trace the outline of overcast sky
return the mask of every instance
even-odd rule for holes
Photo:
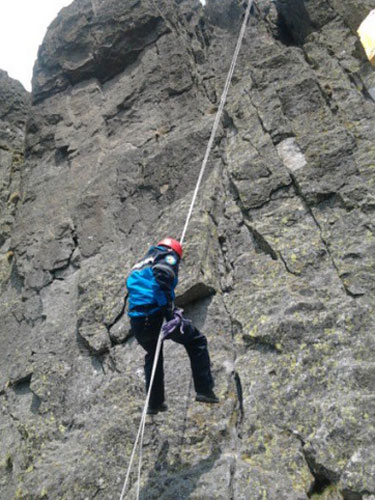
[[[54,19],[61,8],[70,4],[73,0],[0,0],[0,68],[8,72],[9,76],[18,80],[24,85],[27,90],[31,90],[31,82],[32,70],[37,54],[37,50],[43,39],[48,26]]]
[[[41,44],[48,26],[54,19],[62,8],[72,3],[72,0],[0,0],[0,68],[8,72],[9,76],[20,81],[27,90],[31,91],[31,85],[32,69],[36,58],[39,45]]]

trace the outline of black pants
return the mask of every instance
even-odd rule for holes
[[[207,345],[206,337],[202,334],[192,325],[186,327],[182,335],[178,328],[169,335],[168,338],[184,346],[189,356],[190,360],[195,390],[199,393],[206,393],[212,389],[214,385],[210,367],[210,360]],[[138,318],[131,318],[131,328],[138,342],[146,350],[144,370],[145,368],[146,391],[148,391],[157,343],[158,338],[163,321],[163,314],[155,314],[151,316]],[[149,406],[155,408],[165,401],[164,388],[163,351],[163,345],[162,345],[151,392]]]

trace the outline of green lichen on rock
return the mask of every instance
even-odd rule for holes
[[[237,500],[366,500],[375,495],[373,462],[375,435],[374,294],[375,227],[372,218],[375,197],[373,72],[358,47],[355,29],[370,7],[367,1],[259,1],[247,30],[225,110],[186,236],[176,302],[207,336],[219,405],[196,404],[188,357],[182,347],[166,340],[164,347],[166,393],[169,411],[146,420],[140,497],[146,500],[204,499]],[[167,235],[180,238],[243,16],[243,4],[234,0],[208,0],[204,10],[198,0],[159,1],[157,10],[146,0],[121,2],[76,0],[54,20],[40,49],[34,73],[33,107],[28,109],[28,96],[0,71],[0,325],[2,339],[0,381],[0,497],[12,499],[105,500],[119,496],[144,405],[143,351],[130,334],[126,315],[126,275],[148,248]],[[131,477],[128,497],[136,496],[136,471]]]

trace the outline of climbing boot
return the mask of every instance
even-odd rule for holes
[[[155,415],[160,412],[164,412],[168,410],[168,408],[167,404],[163,402],[159,406],[155,407],[148,406],[147,413],[149,415]]]
[[[219,403],[219,400],[213,391],[212,390],[206,393],[197,393],[196,396],[195,400],[199,402],[210,403]]]

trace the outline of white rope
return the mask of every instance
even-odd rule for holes
[[[219,107],[217,111],[209,140],[191,203],[182,234],[179,242],[182,244],[184,240],[192,214],[200,186],[207,164],[208,160],[222,115],[226,101],[229,89],[247,25],[252,5],[255,0],[248,0],[248,4],[233,57],[221,98]],[[151,392],[161,348],[162,340],[163,342],[162,333],[160,332],[156,348],[149,387],[138,431],[132,452],[126,476],[121,493],[120,500],[123,500],[128,483],[139,439],[140,439],[140,445],[137,488],[137,494],[136,499],[139,500],[141,471],[142,465],[142,452],[146,418]]]
[[[146,398],[145,404],[143,409],[142,416],[135,442],[132,452],[126,476],[122,490],[120,500],[123,500],[124,496],[127,486],[136,450],[139,439],[141,436],[141,442],[143,446],[143,439],[145,426],[145,422],[153,383],[155,375],[157,363],[159,358],[161,348],[162,340],[162,334],[160,332],[156,348],[154,359],[148,392]],[[138,481],[137,500],[138,500],[139,496],[140,470],[141,466],[140,464],[138,474]]]
[[[209,156],[211,152],[216,134],[222,116],[228,93],[231,82],[244,36],[252,5],[254,0],[249,0],[244,19],[230,67],[224,88],[221,98],[219,107],[217,112],[215,118],[210,137],[202,164],[197,183],[192,199],[191,203],[184,227],[180,240],[181,245],[183,243],[190,220],[194,207],[200,186],[207,164]]]
[[[139,459],[138,476],[137,495],[136,499],[139,500],[140,488],[140,482],[142,462],[142,453],[145,425],[146,418],[151,392],[156,371],[157,364],[159,359],[161,348],[163,340],[163,334],[161,330],[160,332],[157,345],[155,353],[153,366],[152,371],[148,393],[146,399],[145,406],[143,414],[143,421],[141,434],[140,449]]]

